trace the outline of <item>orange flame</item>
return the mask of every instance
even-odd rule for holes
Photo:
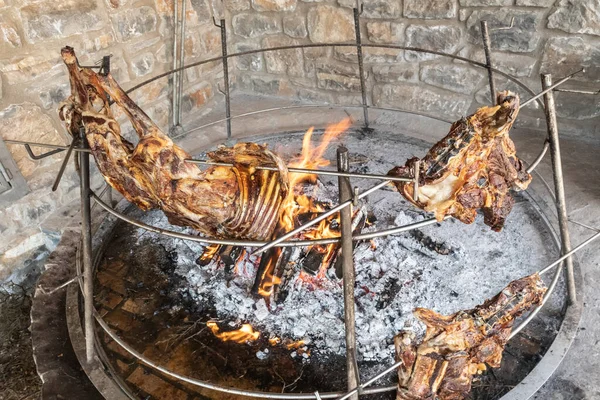
[[[207,326],[217,338],[225,342],[228,341],[233,341],[237,343],[243,343],[255,341],[259,338],[260,332],[254,330],[250,324],[243,324],[241,328],[237,330],[225,332],[220,332],[220,329],[217,324],[213,321],[208,321],[206,324]]]
[[[281,211],[278,228],[278,232],[287,232],[293,230],[296,226],[296,217],[301,214],[308,213],[320,213],[326,211],[323,207],[304,194],[299,193],[304,183],[315,183],[317,179],[316,174],[304,173],[290,173],[289,191],[281,206]],[[331,141],[347,130],[351,124],[351,118],[346,118],[338,123],[330,125],[326,128],[321,142],[315,147],[311,140],[314,131],[314,127],[309,128],[304,136],[301,155],[290,161],[289,166],[295,168],[316,169],[329,165],[330,161],[322,157]],[[339,237],[339,233],[330,228],[331,223],[336,217],[331,217],[322,221],[315,227],[311,228],[303,233],[303,237],[309,239],[317,239]],[[268,297],[272,294],[275,287],[282,282],[280,278],[269,273],[264,276],[258,291],[261,296]],[[318,250],[324,254],[318,276],[323,279],[334,254],[335,245],[318,246]],[[277,260],[269,260],[271,264]]]

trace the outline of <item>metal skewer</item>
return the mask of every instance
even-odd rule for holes
[[[580,70],[576,71],[569,75],[561,79],[552,85],[546,88],[542,91],[536,95],[521,104],[519,108],[521,108],[536,100],[555,88],[559,86],[577,74],[584,72],[585,72],[585,68],[581,68]]]

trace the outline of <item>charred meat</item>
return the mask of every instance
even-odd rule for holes
[[[443,316],[431,310],[418,308],[414,313],[426,326],[426,335],[419,343],[412,332],[403,331],[394,338],[397,359],[403,362],[398,371],[399,382],[397,400],[461,400],[467,398],[471,388],[471,383],[474,375],[483,371],[489,366],[493,368],[500,367],[503,350],[509,338],[515,318],[541,303],[546,289],[538,273],[531,275],[512,282],[497,295],[483,304],[470,310],[461,311],[449,316]]]
[[[283,161],[265,147],[251,143],[240,143],[230,148],[221,148],[207,155],[215,162],[233,163],[234,167],[213,166],[202,172],[195,164],[184,161],[192,157],[179,147],[139,108],[110,75],[103,76],[88,68],[80,68],[73,48],[65,47],[61,53],[69,72],[72,94],[59,108],[59,115],[72,135],[77,135],[82,126],[85,130],[85,136],[100,171],[110,185],[117,190],[128,200],[144,210],[159,208],[166,214],[172,224],[191,227],[210,236],[244,239],[263,240],[269,239],[279,218],[280,206],[288,191],[288,171]],[[112,113],[109,103],[109,96],[130,120],[139,138],[139,142],[135,146],[122,137],[120,127]],[[256,170],[257,165],[277,167],[277,171]]]
[[[482,107],[473,114],[454,123],[448,135],[432,147],[418,165],[420,174],[418,193],[415,200],[413,183],[407,182],[395,182],[396,187],[405,198],[417,206],[429,212],[433,212],[438,220],[450,215],[467,224],[473,223],[478,208],[484,213],[484,222],[496,231],[500,231],[515,202],[508,190],[525,190],[531,181],[531,176],[524,167],[523,163],[516,155],[515,146],[508,134],[519,111],[519,99],[516,94],[506,91],[498,94],[498,106]],[[395,176],[413,176],[417,158],[412,158],[407,161],[405,166],[393,168],[388,174]]]

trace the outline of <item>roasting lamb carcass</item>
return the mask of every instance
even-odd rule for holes
[[[482,209],[484,216],[484,222],[496,231],[500,231],[515,201],[509,194],[509,189],[522,190],[526,189],[532,179],[515,153],[515,146],[508,134],[519,111],[519,99],[517,95],[508,91],[498,93],[498,106],[482,107],[469,117],[463,118],[453,124],[448,135],[432,147],[419,164],[419,184],[417,200],[415,200],[413,183],[407,182],[393,182],[405,198],[420,208],[433,213],[439,221],[450,215],[469,225],[474,221],[477,209]],[[406,166],[393,168],[388,174],[395,176],[413,176],[417,157],[407,160]]]
[[[69,132],[76,137],[82,125],[85,130],[85,136],[100,171],[110,185],[117,190],[128,200],[144,210],[159,208],[165,213],[172,224],[191,227],[204,234],[217,237],[262,240],[269,239],[278,220],[281,203],[288,191],[288,172],[283,160],[264,147],[253,143],[239,143],[231,148],[221,148],[207,155],[214,162],[233,163],[235,167],[212,166],[203,172],[195,165],[185,161],[190,155],[173,143],[121,88],[110,74],[103,76],[88,68],[79,67],[73,48],[65,47],[61,53],[69,72],[72,94],[59,109],[59,116],[64,121]],[[108,96],[125,112],[139,137],[139,142],[135,146],[121,136],[121,130],[110,109]],[[278,171],[256,170],[257,165],[277,167]]]
[[[417,308],[414,315],[427,326],[425,337],[418,344],[412,332],[403,331],[394,338],[397,359],[402,362],[398,371],[399,382],[398,387],[397,400],[458,400],[465,399],[470,391],[473,375],[486,370],[486,364],[493,368],[500,367],[503,350],[509,338],[515,318],[541,303],[546,289],[537,272],[529,276],[513,281],[496,296],[471,310],[461,311],[449,316],[443,316],[431,310]]]

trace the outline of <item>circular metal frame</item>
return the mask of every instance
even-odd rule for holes
[[[103,330],[124,349],[141,362],[170,376],[195,385],[220,392],[251,397],[279,399],[304,399],[337,398],[345,393],[273,393],[242,390],[218,385],[177,374],[156,364],[137,352],[115,334],[97,312],[94,312],[95,319]],[[266,242],[252,241],[237,241],[194,236],[167,230],[142,223],[127,216],[123,213],[113,209],[92,192],[91,196],[98,205],[115,217],[135,226],[163,235],[180,239],[206,243],[239,245],[244,246],[263,246]],[[313,44],[275,47],[234,53],[199,61],[164,73],[144,81],[128,90],[129,93],[159,79],[192,67],[228,58],[280,50],[323,47],[357,47],[355,43],[336,43],[332,44]],[[441,52],[405,46],[361,44],[362,47],[395,49],[437,55],[461,61],[493,71],[515,83],[533,96],[536,94],[526,85],[511,75],[483,63],[466,58]],[[560,353],[564,355],[574,337],[581,313],[580,303],[577,307],[568,307],[566,319],[570,323],[561,325],[561,332],[548,351],[551,353],[556,344],[560,346]],[[364,240],[398,233],[433,224],[438,222],[433,218],[394,228],[353,236],[353,240]],[[206,124],[185,132],[186,135],[203,128],[236,118],[279,110],[309,107],[349,108],[358,106],[328,105],[324,106],[313,105],[295,106],[258,110],[226,118]],[[511,338],[517,334],[537,313],[552,293],[560,277],[561,267],[556,270],[551,284],[541,305],[533,311],[524,322],[513,330]],[[303,246],[336,243],[340,238],[315,240],[294,240],[282,242],[276,246]],[[527,396],[531,396],[551,374],[556,365],[548,372],[549,366],[542,366],[544,360],[528,375],[545,376]],[[361,387],[361,394],[371,394],[395,390],[396,385],[364,389],[364,383]],[[542,149],[527,171],[532,172],[543,158],[548,149],[548,143],[544,142]],[[367,108],[421,115],[422,114],[399,109],[368,106]],[[397,368],[398,362],[383,372],[388,373]],[[545,221],[553,234],[557,245],[556,236],[550,224],[544,216]],[[514,389],[502,398],[513,399],[512,392],[518,389]],[[80,260],[77,260],[79,277],[81,269]],[[372,384],[379,376],[365,383]],[[544,109],[544,104],[538,99],[540,106]],[[522,384],[518,390],[523,393]],[[83,280],[79,278],[80,286]],[[557,343],[560,337],[562,343]],[[537,367],[543,367],[541,372]]]

